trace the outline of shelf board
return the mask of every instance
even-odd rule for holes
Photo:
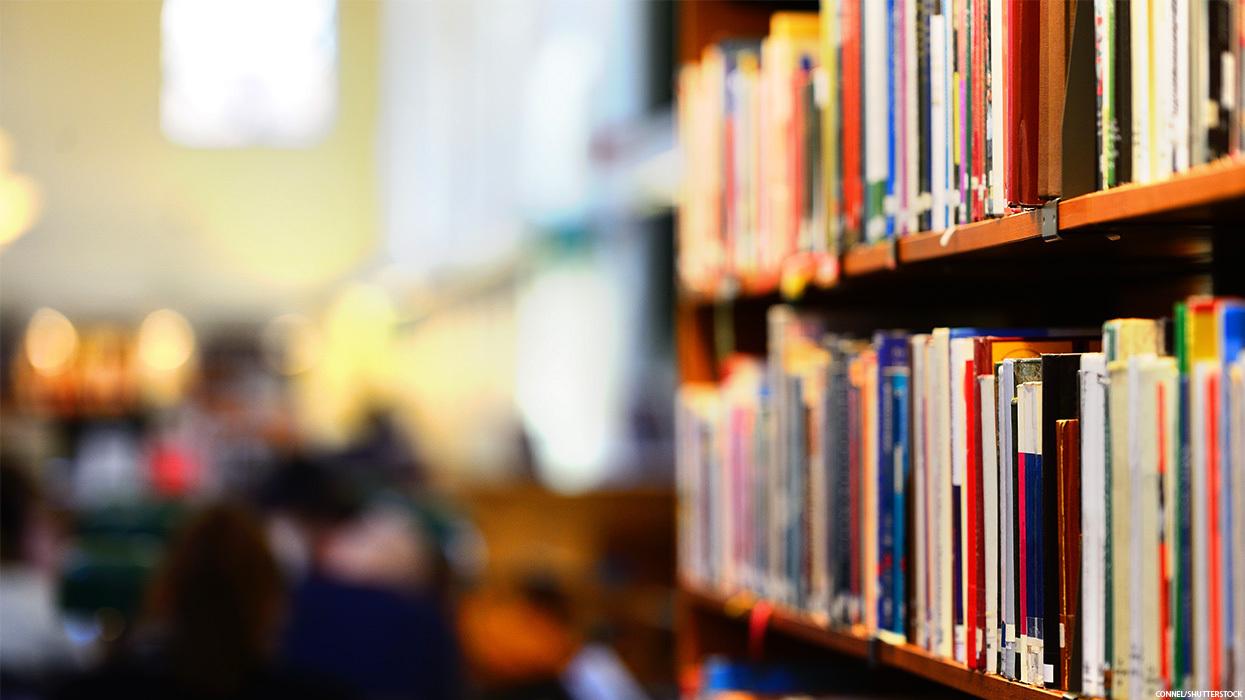
[[[1051,700],[1065,697],[1064,691],[1034,687],[1011,681],[1000,676],[970,670],[963,665],[940,658],[913,644],[893,644],[870,638],[861,628],[848,631],[827,629],[798,614],[776,609],[769,619],[769,630],[840,654],[873,660],[879,666],[899,669],[964,693],[989,700],[1004,698],[1023,700]],[[754,603],[744,602],[738,597],[729,597],[685,583],[681,586],[681,597],[687,603],[706,613],[745,621]]]
[[[900,238],[898,242],[900,263],[909,263],[935,259],[991,248],[1022,241],[1040,238],[1039,224],[1036,211],[1029,211],[992,219],[960,225],[949,230],[924,232]]]
[[[1228,210],[1228,205],[1235,205],[1239,212],[1245,199],[1245,160],[1238,158],[1228,158],[1192,168],[1162,181],[1145,184],[1125,184],[1111,189],[1091,193],[1059,202],[1060,231],[1098,225],[1107,225],[1155,217],[1169,217],[1208,208]],[[1191,220],[1203,218],[1194,216]]]
[[[1176,174],[1162,181],[1144,184],[1127,184],[1061,201],[1058,206],[1060,233],[1146,223],[1170,223],[1192,225],[1245,221],[1245,158],[1229,157]],[[998,218],[959,225],[948,234],[943,231],[928,231],[901,237],[897,241],[855,247],[843,254],[840,282],[854,278],[878,276],[914,263],[957,260],[958,256],[1020,244],[1034,244],[1041,238],[1037,211],[1026,211]],[[742,284],[736,296],[757,297],[772,294],[779,289],[776,280],[766,278],[762,283]]]
[[[855,246],[844,254],[842,267],[844,275],[848,277],[856,277],[895,268],[896,264],[895,246],[889,242]]]

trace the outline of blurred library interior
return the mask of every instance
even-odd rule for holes
[[[22,699],[121,697],[557,700],[790,697],[1144,698],[1166,691],[1232,691],[1245,686],[1245,77],[1244,0],[0,0],[0,697]]]

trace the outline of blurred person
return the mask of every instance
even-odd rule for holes
[[[214,699],[292,697],[313,699],[345,696],[334,685],[313,674],[291,672],[276,663],[275,655],[286,604],[284,583],[258,520],[247,508],[230,504],[213,504],[190,517],[171,541],[161,568],[149,592],[147,626],[131,651],[99,670],[68,685],[59,694],[65,699],[134,696]]]
[[[60,674],[77,668],[83,657],[72,643],[57,605],[57,568],[55,564],[53,526],[35,484],[28,472],[9,455],[0,455],[0,696],[19,697],[33,693]]]
[[[462,623],[468,652],[484,681],[483,697],[487,700],[646,700],[647,696],[611,647],[598,642],[584,639],[576,627],[570,597],[561,583],[547,572],[535,571],[522,578],[517,595],[493,594],[476,595],[464,608]]]
[[[283,653],[291,666],[325,672],[371,699],[410,698],[440,700],[461,696],[457,638],[439,599],[427,589],[427,551],[409,514],[389,504],[372,504],[339,475],[341,465],[296,456],[281,467],[267,490],[267,501],[274,513],[274,531],[290,571],[301,572],[293,593],[289,624],[284,635]]]

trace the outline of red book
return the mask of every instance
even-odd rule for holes
[[[969,45],[969,0],[954,0],[954,7],[955,83],[953,99],[957,113],[954,118],[958,119],[958,149],[955,154],[956,166],[956,185],[959,195],[957,210],[957,221],[962,224],[969,220],[970,210],[970,175],[969,150],[971,141],[968,109],[970,94],[968,82],[970,69],[968,63],[970,58]]]
[[[860,0],[844,0],[842,7],[842,22],[840,26],[842,45],[842,154],[843,219],[847,246],[863,239],[862,220],[864,201],[862,158],[861,42],[860,37],[861,19]]]
[[[1212,375],[1206,379],[1207,401],[1206,430],[1207,460],[1207,492],[1208,504],[1206,518],[1209,535],[1208,539],[1209,621],[1207,633],[1209,638],[1210,687],[1216,689],[1225,688],[1222,665],[1223,647],[1222,631],[1224,618],[1221,581],[1226,580],[1221,559],[1222,545],[1220,527],[1220,494],[1223,487],[1220,472],[1219,427],[1220,417],[1220,387],[1218,375]]]
[[[965,612],[966,646],[966,662],[969,669],[984,669],[984,587],[982,553],[981,498],[979,450],[976,445],[980,435],[976,401],[976,376],[973,359],[965,362],[963,387],[966,409],[966,434],[967,460],[965,482],[967,508],[964,517],[967,544],[965,551],[967,570],[966,578],[967,604]]]
[[[986,68],[987,56],[986,47],[989,29],[986,20],[986,7],[988,0],[971,0],[972,8],[971,55],[971,78],[972,153],[971,160],[971,219],[975,221],[985,218],[985,185],[986,181],[985,164],[985,129],[987,117],[986,96]]]
[[[1041,4],[1035,0],[1009,0],[1007,12],[1007,60],[1010,65],[1009,75],[1007,120],[1009,128],[1005,164],[1005,191],[1010,205],[1038,206],[1042,203],[1038,195],[1039,159],[1039,95],[1038,86],[1041,79],[1040,44]]]

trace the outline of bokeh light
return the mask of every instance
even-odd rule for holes
[[[77,353],[78,345],[78,334],[71,322],[61,312],[45,307],[35,312],[28,325],[25,338],[25,349],[28,360],[36,372],[45,376],[52,376],[62,373],[69,367]]]
[[[179,369],[189,361],[195,351],[195,338],[193,330],[185,318],[176,312],[168,309],[162,309],[153,312],[146,317],[140,327],[138,337],[138,357],[146,369],[158,372],[169,372]]]

